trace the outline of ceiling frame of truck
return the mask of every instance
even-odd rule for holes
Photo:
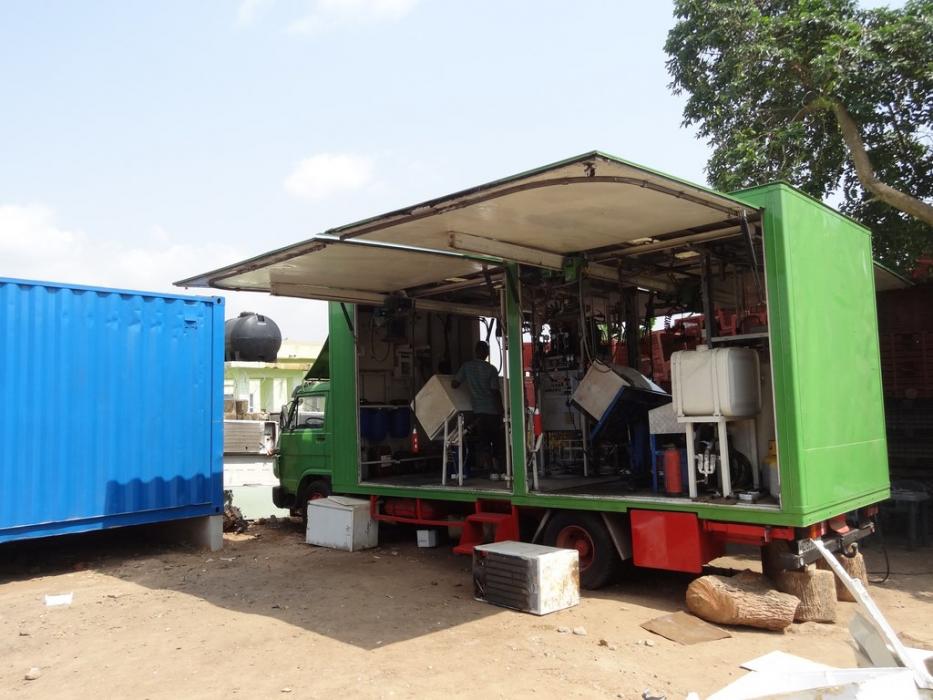
[[[345,240],[361,238],[432,249],[491,254],[509,261],[534,266],[555,267],[553,257],[545,265],[540,258],[545,255],[581,255],[596,262],[635,254],[640,245],[653,245],[657,249],[739,235],[739,223],[744,218],[752,222],[760,220],[760,212],[745,202],[596,151],[347,226],[327,231]],[[488,243],[477,245],[457,245],[457,238],[471,237],[472,243],[485,239]]]
[[[675,269],[657,270],[651,258],[677,247],[704,243],[739,235],[739,221],[759,221],[761,212],[742,201],[596,151],[335,229],[307,241],[178,283],[182,286],[208,286],[226,289],[265,291],[280,295],[348,301],[355,292],[360,300],[396,293],[417,297],[457,296],[483,284],[491,267],[508,262],[555,270],[563,269],[569,258],[586,258],[586,275],[603,283],[669,291],[678,285]],[[337,241],[384,245],[394,263],[362,249],[342,253],[322,252],[321,245],[333,247]],[[411,255],[457,255],[453,258],[434,258],[431,264],[401,261],[406,252]],[[411,276],[392,275],[389,267],[410,271]]]

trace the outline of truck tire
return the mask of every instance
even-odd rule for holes
[[[554,514],[546,526],[541,539],[546,545],[577,550],[579,554],[580,578],[581,587],[588,590],[593,590],[603,587],[612,580],[619,563],[619,557],[610,534],[599,515],[594,513],[564,511]]]
[[[306,528],[307,522],[307,506],[310,501],[321,498],[325,498],[331,495],[331,490],[329,480],[322,478],[309,480],[300,487],[296,497],[296,506],[300,511],[300,515],[303,524]]]

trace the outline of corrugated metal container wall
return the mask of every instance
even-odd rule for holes
[[[118,526],[217,514],[222,511],[223,298],[152,294],[0,278],[0,542]]]

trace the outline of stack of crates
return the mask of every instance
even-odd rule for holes
[[[923,481],[933,488],[933,479],[930,475],[929,455],[933,454],[933,284],[927,284],[905,289],[878,293],[878,307],[881,363],[885,405],[889,462],[893,478]]]
[[[885,396],[890,398],[933,399],[933,285],[928,284],[906,289],[883,292],[878,295],[879,332],[883,382]]]

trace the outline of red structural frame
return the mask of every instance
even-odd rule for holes
[[[745,524],[700,519],[695,513],[633,509],[629,511],[633,559],[636,566],[701,574],[704,565],[723,554],[727,543],[760,546],[778,540],[792,541],[802,537],[819,537],[830,531],[843,532],[847,529],[844,518],[818,523],[800,532],[791,527]],[[375,520],[432,527],[452,527],[461,529],[460,541],[453,549],[454,553],[471,554],[475,545],[483,543],[491,535],[493,541],[520,540],[519,508],[502,501],[477,501],[472,504],[474,511],[448,521],[442,514],[447,512],[434,501],[418,499],[405,499],[370,496],[371,515]]]

